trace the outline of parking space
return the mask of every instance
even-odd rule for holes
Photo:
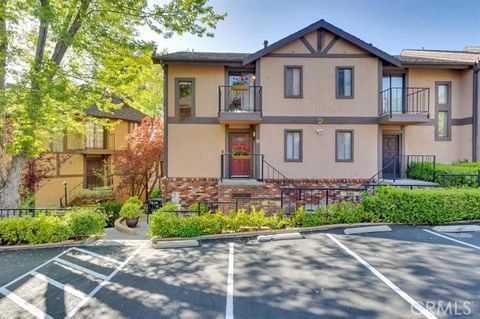
[[[344,235],[342,229],[305,235],[305,239],[260,243],[252,238],[233,242],[213,241],[202,243],[201,247],[177,249],[155,249],[146,242],[142,245],[97,246],[66,249],[35,250],[0,253],[3,268],[0,272],[0,318],[243,318],[480,318],[479,274],[480,270],[480,233],[439,234],[426,227],[397,227],[390,232],[374,233],[359,235]]]

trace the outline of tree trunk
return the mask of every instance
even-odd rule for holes
[[[9,209],[18,208],[18,203],[20,199],[19,189],[23,172],[24,167],[27,160],[26,158],[18,156],[14,156],[11,161],[10,168],[7,179],[4,185],[0,186],[0,208],[7,208]]]

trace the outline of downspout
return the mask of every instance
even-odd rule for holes
[[[475,162],[479,159],[478,153],[479,147],[478,143],[480,138],[478,137],[479,131],[479,112],[478,108],[479,96],[479,86],[478,73],[480,69],[479,63],[475,63],[473,66],[473,131],[472,140],[473,148],[472,161]]]

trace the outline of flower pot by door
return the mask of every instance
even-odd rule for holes
[[[135,228],[137,226],[139,218],[125,218],[127,226],[131,228]]]
[[[231,177],[248,177],[250,170],[250,155],[232,155],[230,163],[230,173]],[[244,148],[249,149],[250,143],[249,133],[230,133],[230,154],[236,149],[240,149]]]

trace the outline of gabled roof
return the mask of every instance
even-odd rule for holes
[[[97,106],[93,105],[87,108],[85,111],[86,114],[92,116],[96,117],[114,119],[118,119],[130,121],[141,122],[147,115],[139,111],[124,103],[121,108],[113,110],[109,112],[99,110]]]
[[[412,60],[415,64],[415,60],[422,62],[422,60],[426,61],[430,60],[432,62],[429,64],[455,64],[472,65],[480,62],[480,53],[469,51],[439,50],[411,49],[403,49],[400,55],[401,60],[405,63],[410,63]]]
[[[331,24],[322,19],[274,43],[250,55],[243,59],[243,64],[248,64],[274,51],[299,38],[319,29],[323,29],[328,31],[354,44],[368,52],[396,66],[400,67],[401,63],[397,58],[375,47]]]
[[[251,54],[249,53],[232,53],[210,52],[195,52],[182,51],[178,52],[170,53],[156,56],[152,59],[156,62],[162,63],[175,62],[237,62],[241,63],[245,57]]]
[[[443,59],[428,57],[410,56],[398,55],[397,58],[400,59],[403,65],[417,64],[426,65],[462,65],[469,66],[474,64],[475,63],[469,62],[461,61],[450,59]]]

